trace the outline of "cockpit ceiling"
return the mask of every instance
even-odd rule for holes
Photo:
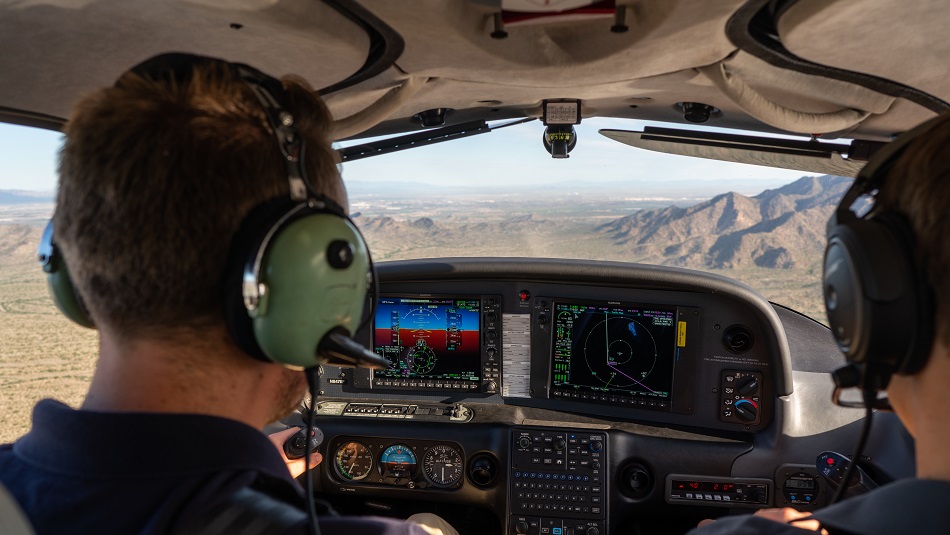
[[[537,115],[542,98],[583,98],[583,114],[684,123],[679,102],[702,102],[720,110],[709,120],[709,126],[878,139],[885,139],[933,115],[924,107],[848,82],[777,67],[738,49],[726,34],[726,24],[746,0],[616,1],[626,9],[627,32],[611,32],[615,17],[609,13],[575,17],[551,17],[507,24],[505,39],[491,37],[499,2],[492,0],[414,0],[411,4],[389,0],[359,0],[358,4],[383,21],[404,40],[404,49],[391,67],[371,79],[327,95],[328,104],[337,119],[356,115],[411,78],[413,87],[375,115],[368,125],[381,124],[356,136],[415,130],[411,115],[434,107],[468,111],[456,117],[491,119]],[[360,26],[323,2],[306,0],[165,1],[135,0],[0,0],[0,46],[18,53],[0,55],[0,106],[64,118],[81,93],[111,83],[124,69],[153,54],[176,49],[253,64],[272,74],[298,73],[318,89],[339,82],[360,69],[370,51],[370,39]],[[786,49],[807,60],[902,82],[944,100],[950,100],[945,59],[950,52],[950,42],[943,38],[943,21],[950,20],[950,2],[931,0],[911,3],[881,0],[799,0],[783,11],[776,24]],[[703,68],[720,64],[726,78],[739,83],[758,100],[750,103],[723,89]]]

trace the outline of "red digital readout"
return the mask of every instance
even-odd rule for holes
[[[699,481],[694,481],[674,480],[672,483],[672,487],[677,489],[684,490],[689,489],[704,492],[717,492],[721,493],[728,492],[734,492],[736,487],[734,483]]]

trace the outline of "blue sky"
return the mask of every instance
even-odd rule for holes
[[[451,185],[502,188],[513,184],[541,186],[547,184],[588,181],[633,185],[640,181],[666,181],[672,184],[693,183],[711,188],[721,183],[724,192],[732,189],[748,195],[792,181],[808,173],[693,158],[674,157],[633,148],[605,138],[596,132],[600,128],[640,129],[647,123],[632,120],[590,119],[577,126],[578,143],[568,160],[553,160],[543,148],[541,140],[543,126],[538,122],[501,129],[487,134],[352,162],[343,167],[344,180],[365,182],[402,181],[439,185]],[[55,189],[56,154],[62,137],[57,132],[0,124],[0,189],[51,191]]]

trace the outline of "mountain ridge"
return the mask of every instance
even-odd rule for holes
[[[718,195],[707,201],[686,208],[672,207],[641,211],[597,226],[596,231],[608,236],[616,246],[645,261],[685,267],[726,269],[747,267],[786,268],[800,267],[819,256],[823,248],[825,225],[840,198],[850,185],[852,179],[828,175],[814,177],[808,176],[776,189],[770,189],[751,197],[732,192]]]

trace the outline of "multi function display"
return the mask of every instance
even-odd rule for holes
[[[446,381],[453,385],[470,382],[475,386],[480,380],[481,363],[480,332],[481,300],[477,298],[433,297],[380,297],[376,308],[373,344],[374,351],[392,362],[391,368],[374,372],[376,379],[410,380],[439,381],[440,386]]]
[[[553,308],[553,351],[551,377],[553,396],[558,397],[597,401],[647,404],[651,407],[668,410],[673,380],[674,356],[676,345],[676,308],[671,306],[578,302],[555,302]]]

